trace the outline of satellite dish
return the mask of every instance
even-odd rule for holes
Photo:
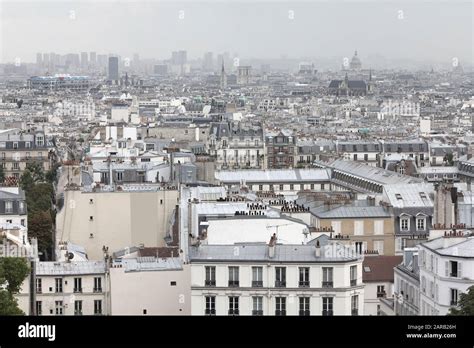
[[[74,253],[70,252],[68,252],[67,255],[68,260],[72,260],[74,257]]]

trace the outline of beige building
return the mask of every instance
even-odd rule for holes
[[[27,277],[23,283],[20,293],[16,295],[20,309],[26,314],[33,315],[102,315],[109,314],[109,308],[108,299],[109,289],[105,261],[79,261],[77,262],[37,262],[34,282],[35,294],[30,294],[31,275]]]
[[[379,206],[339,206],[332,209],[312,209],[311,224],[316,230],[331,235],[333,239],[339,240],[345,244],[353,245],[358,252],[376,252],[380,255],[395,255],[395,240],[393,216],[385,207]]]
[[[64,208],[57,214],[56,223],[56,242],[67,241],[84,247],[90,260],[99,260],[103,258],[103,246],[108,247],[110,252],[133,246],[143,245],[147,247],[162,247],[166,244],[164,239],[169,231],[172,213],[178,203],[178,190],[166,189],[158,185],[146,184],[122,185],[120,190],[108,191],[98,189],[94,190],[65,190],[64,195]]]
[[[189,265],[183,264],[178,257],[168,258],[141,257],[128,259],[115,260],[110,270],[111,292],[111,315],[191,315],[191,299],[190,270]]]

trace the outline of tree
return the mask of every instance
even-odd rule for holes
[[[44,181],[44,171],[41,163],[39,162],[31,162],[27,164],[25,171],[29,171],[30,172],[34,182],[36,183]]]
[[[452,307],[449,312],[448,315],[470,316],[474,315],[474,286],[471,286],[466,293],[464,293],[460,294],[460,299],[458,304],[458,308]]]
[[[34,185],[34,181],[30,171],[29,170],[25,170],[23,174],[21,175],[19,185],[20,183],[20,187],[27,193],[31,190]]]
[[[0,166],[0,183],[3,183],[5,180],[5,173],[3,167],[4,166]]]
[[[53,183],[57,181],[57,172],[60,165],[57,163],[55,164],[54,164],[52,168],[46,172],[45,177],[46,181],[52,184]]]
[[[0,315],[10,316],[13,315],[24,315],[24,313],[18,306],[18,304],[16,298],[6,290],[1,290],[0,288]]]
[[[38,249],[46,255],[51,248],[53,243],[52,234],[53,222],[52,215],[50,211],[40,211],[28,214],[28,233],[29,237],[37,238],[38,242]]]
[[[0,315],[25,315],[18,306],[17,299],[13,296],[20,291],[23,282],[30,272],[30,268],[27,259],[15,257],[5,257],[0,259],[0,285],[3,285],[0,289]]]
[[[0,279],[5,279],[8,283],[8,291],[13,294],[20,292],[21,285],[24,280],[28,275],[30,271],[30,268],[26,259],[17,257],[2,257],[0,260]]]

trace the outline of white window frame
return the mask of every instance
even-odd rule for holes
[[[417,217],[416,220],[416,230],[419,231],[425,231],[426,229],[426,217],[424,216],[420,217]],[[422,228],[419,227],[419,223],[422,222]]]
[[[354,235],[357,236],[363,236],[364,234],[364,221],[362,220],[354,220]]]
[[[409,231],[410,229],[410,218],[407,216],[403,215],[401,216],[400,217],[400,231]],[[403,228],[403,222],[406,221],[407,223],[407,229]]]
[[[375,235],[383,235],[384,233],[384,220],[374,220],[373,224],[374,228],[373,233]]]

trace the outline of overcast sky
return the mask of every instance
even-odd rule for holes
[[[34,61],[36,52],[74,53],[84,51],[95,51],[99,53],[117,53],[125,57],[138,53],[145,58],[168,58],[173,50],[186,49],[190,58],[200,57],[207,51],[236,53],[243,58],[277,58],[283,55],[290,57],[351,57],[356,48],[362,58],[377,54],[389,58],[404,58],[422,61],[451,61],[455,56],[462,61],[473,61],[474,43],[473,2],[468,0],[357,1],[353,0],[319,1],[252,1],[248,0],[166,1],[159,0],[117,1],[106,0],[98,1],[46,1],[0,0],[1,46],[1,62],[13,61],[18,56],[23,62]]]

